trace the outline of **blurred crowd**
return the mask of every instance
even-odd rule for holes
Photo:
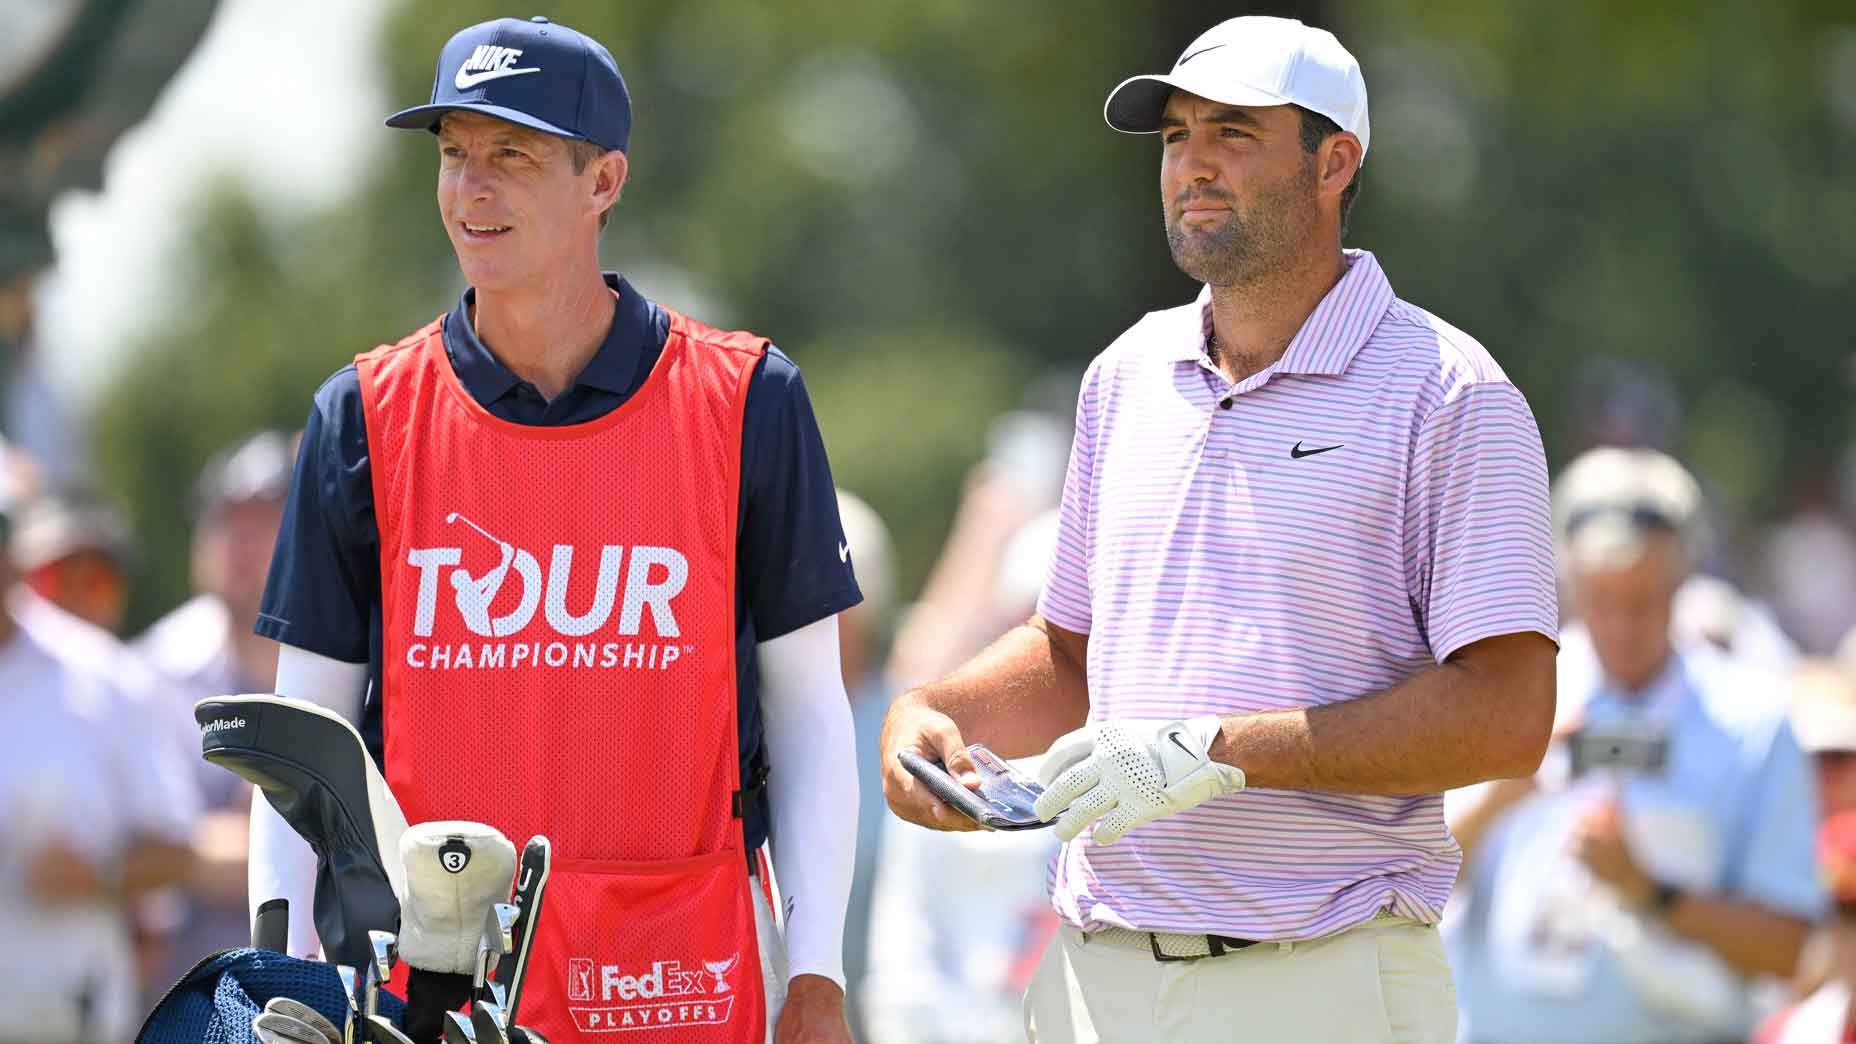
[[[1710,504],[1708,481],[1660,450],[1657,403],[1626,381],[1598,397],[1578,428],[1581,451],[1554,478],[1563,625],[1556,738],[1538,775],[1456,791],[1445,804],[1465,859],[1446,922],[1466,1044],[1855,1041],[1856,961],[1856,480],[1828,479],[1774,525],[1737,540]],[[98,493],[51,479],[18,447],[6,451],[0,486],[8,553],[0,559],[0,687],[12,750],[0,766],[0,927],[12,929],[9,960],[42,987],[0,1012],[0,1040],[126,1040],[163,990],[200,958],[248,939],[244,859],[250,787],[201,761],[190,706],[205,696],[270,689],[276,647],[251,634],[293,464],[291,435],[262,430],[215,455],[193,490],[192,595],[138,635],[122,633],[139,548],[126,519]],[[986,457],[971,468],[944,544],[914,598],[903,598],[895,550],[880,514],[849,491],[839,505],[867,601],[841,617],[843,667],[859,737],[862,810],[846,950],[855,1033],[874,1044],[985,1044],[1022,1039],[1020,997],[1056,922],[1044,893],[1055,842],[1048,832],[934,834],[897,821],[884,810],[874,749],[892,695],[952,670],[1033,609],[1052,549],[1071,418],[1042,406],[995,418]]]

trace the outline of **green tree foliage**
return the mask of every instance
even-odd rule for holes
[[[1138,7],[1096,0],[1041,5],[932,0],[909,4],[720,0],[626,3],[562,0],[535,9],[606,41],[625,73],[636,105],[630,181],[604,242],[605,260],[663,303],[771,336],[806,370],[841,485],[865,493],[896,530],[905,593],[922,576],[947,524],[964,470],[983,452],[986,423],[1041,371],[1080,367],[1142,312],[1188,300],[1194,289],[1170,266],[1159,224],[1154,142],[1110,133],[1099,116],[1105,92],[1126,74],[1166,68],[1192,35],[1233,11],[1202,1]],[[1387,2],[1277,6],[1335,28],[1364,61],[1376,131],[1350,239],[1379,253],[1400,292],[1484,340],[1535,403],[1556,461],[1567,441],[1572,378],[1581,360],[1600,354],[1647,359],[1668,368],[1690,406],[1687,451],[1745,503],[1849,436],[1846,311],[1856,239],[1856,27],[1830,5]],[[299,425],[316,385],[355,353],[408,331],[449,305],[459,280],[432,203],[434,148],[422,135],[386,130],[385,160],[345,206],[310,220],[278,220],[260,200],[218,186],[204,197],[188,255],[174,260],[192,288],[151,329],[98,411],[96,440],[108,485],[127,499],[150,546],[139,620],[184,592],[185,489],[210,450],[256,425]],[[484,1],[408,0],[392,19],[381,49],[394,101],[425,98],[438,48],[457,27],[508,11]]]
[[[1398,290],[1482,339],[1531,398],[1556,464],[1581,447],[1574,423],[1582,363],[1598,355],[1640,361],[1668,372],[1685,407],[1684,430],[1672,447],[1702,473],[1730,513],[1761,518],[1782,507],[1788,489],[1828,467],[1855,437],[1848,302],[1856,280],[1856,17],[1836,3],[1582,3],[1397,0],[1349,8],[1348,24],[1372,88],[1374,132],[1354,237],[1379,251]]]

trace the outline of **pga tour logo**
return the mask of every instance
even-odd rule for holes
[[[497,553],[493,566],[478,552],[471,557],[486,562],[480,573],[465,566],[465,548],[457,546],[413,547],[405,562],[418,572],[417,591],[406,662],[413,669],[432,670],[537,667],[665,669],[693,648],[670,640],[682,636],[674,602],[687,583],[690,568],[685,554],[672,547],[610,544],[599,547],[595,566],[571,544],[552,545],[545,570],[536,554],[495,536],[456,511],[443,520],[479,537]],[[428,642],[435,632],[442,606],[473,636],[514,641]],[[584,606],[569,607],[568,593],[578,557],[581,571],[593,570],[592,592]],[[640,640],[647,617],[657,641]]]
[[[705,960],[697,968],[686,968],[678,961],[654,961],[648,971],[627,974],[618,964],[597,964],[590,958],[570,958],[567,969],[569,1010],[579,1031],[592,1033],[726,1023],[731,1014],[735,990],[729,979],[741,961],[738,953],[720,960]]]

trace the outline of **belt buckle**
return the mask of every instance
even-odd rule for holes
[[[1208,934],[1201,936],[1206,942],[1209,952],[1200,954],[1178,955],[1164,953],[1158,945],[1159,933],[1149,932],[1150,949],[1155,960],[1161,963],[1190,962],[1210,957],[1222,957],[1228,953],[1247,948],[1255,944],[1256,940],[1238,939]]]
[[[1161,963],[1188,962],[1196,961],[1212,954],[1182,955],[1172,955],[1164,953],[1159,947],[1158,942],[1159,933],[1148,932],[1151,950],[1154,960]]]

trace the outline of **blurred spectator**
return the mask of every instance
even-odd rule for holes
[[[15,566],[28,586],[55,606],[114,635],[120,631],[129,596],[130,543],[127,528],[118,510],[87,492],[75,489],[47,492],[31,499],[24,507],[8,545]]]
[[[1775,1014],[1753,1035],[1753,1044],[1856,1044],[1856,902],[1856,811],[1847,810],[1828,816],[1818,835],[1818,853],[1835,905],[1834,915],[1813,940],[1817,975],[1816,984],[1801,992],[1808,994],[1802,1002]]]
[[[1816,929],[1803,951],[1795,981],[1797,995],[1809,998],[1769,1019],[1754,1038],[1758,1041],[1815,1041],[1833,1044],[1850,1038],[1847,1016],[1850,986],[1856,982],[1856,924],[1849,904],[1856,900],[1856,814],[1856,788],[1856,675],[1833,661],[1806,661],[1794,675],[1791,721],[1799,743],[1814,761],[1825,825],[1819,836],[1819,862],[1837,907],[1837,914]]]
[[[1846,811],[1856,811],[1856,671],[1834,661],[1808,661],[1799,667],[1794,677],[1791,721],[1798,743],[1815,762],[1821,810],[1826,820]]]
[[[1612,1044],[1743,1039],[1754,1016],[1746,984],[1752,976],[1790,975],[1811,922],[1825,905],[1812,854],[1817,805],[1809,767],[1776,700],[1747,697],[1772,682],[1703,647],[1677,648],[1670,635],[1674,596],[1686,576],[1700,495],[1693,478],[1670,458],[1651,450],[1600,449],[1576,459],[1556,485],[1554,507],[1561,565],[1573,614],[1585,623],[1598,670],[1560,676],[1561,720],[1546,762],[1534,779],[1500,781],[1450,795],[1449,822],[1464,849],[1463,900],[1448,930],[1466,1041]]]
[[[1768,530],[1760,550],[1760,566],[1766,591],[1782,625],[1807,654],[1829,655],[1843,636],[1856,626],[1856,528],[1852,528],[1851,509],[1828,479],[1820,476],[1804,491],[1804,506]]]
[[[166,674],[189,685],[198,696],[271,691],[276,669],[277,643],[253,632],[292,474],[291,435],[278,431],[261,431],[216,455],[203,470],[197,489],[198,508],[192,546],[192,579],[197,594],[159,620],[136,642],[137,649]],[[216,770],[216,775],[236,779],[231,774]]]
[[[946,542],[917,599],[897,633],[889,671],[900,689],[943,676],[961,665],[988,642],[1029,616],[1032,610],[994,597],[1000,572],[1012,569],[1031,572],[1033,602],[1047,562],[1005,557],[1006,543],[1034,518],[1056,509],[1072,436],[1071,422],[1050,412],[1028,409],[1005,412],[990,425],[987,458],[969,472]],[[1075,380],[1067,384],[1074,396]]]
[[[864,601],[838,614],[842,670],[853,713],[858,757],[859,816],[852,889],[845,924],[844,954],[846,983],[859,983],[867,972],[871,898],[877,858],[887,826],[876,752],[882,721],[894,691],[883,672],[894,599],[894,565],[889,532],[879,516],[860,498],[841,490],[838,495],[839,514]],[[847,997],[852,1028],[862,1040],[863,1009],[861,992],[852,988]]]
[[[862,983],[865,1037],[872,1044],[982,1044],[1023,1040],[1022,998],[1029,979],[1057,923],[1044,888],[1045,870],[1058,845],[1050,831],[951,833],[927,831],[885,815],[870,918],[869,971]],[[945,673],[977,653],[984,641],[1032,614],[1056,540],[1056,513],[1034,485],[996,456],[971,474],[952,532],[919,603],[904,617],[890,674],[897,687]],[[1045,447],[1043,460],[1060,475],[1066,444]],[[1018,761],[1017,767],[1035,777],[1036,764]],[[883,809],[880,788],[868,808]],[[1043,501],[1045,511],[1028,510]]]
[[[1676,594],[1672,616],[1672,635],[1679,646],[1707,644],[1723,654],[1750,667],[1780,675],[1790,672],[1798,657],[1797,647],[1783,630],[1771,610],[1719,577],[1697,573],[1689,577]]]
[[[192,871],[190,833],[199,805],[193,775],[174,744],[150,740],[163,734],[157,705],[118,685],[112,661],[93,658],[46,623],[61,616],[79,629],[87,626],[28,594],[0,605],[0,697],[11,745],[0,765],[0,931],[7,944],[0,970],[21,987],[0,1009],[0,1040],[56,1044],[130,1040],[140,1014],[129,905],[151,891],[186,880]],[[9,559],[0,555],[0,590],[11,589],[17,578]],[[11,496],[0,495],[0,518],[8,514]],[[22,618],[21,605],[33,607],[31,624]]]
[[[135,650],[182,690],[171,701],[170,715],[189,726],[194,764],[207,807],[194,835],[202,869],[185,897],[168,897],[178,908],[170,915],[177,923],[165,962],[151,975],[154,986],[164,988],[207,952],[245,944],[250,935],[246,882],[250,786],[234,774],[200,760],[191,707],[200,699],[224,694],[272,691],[276,669],[277,645],[252,632],[292,472],[291,436],[278,431],[261,431],[212,457],[199,479],[191,565],[196,595],[156,622],[135,644]]]

